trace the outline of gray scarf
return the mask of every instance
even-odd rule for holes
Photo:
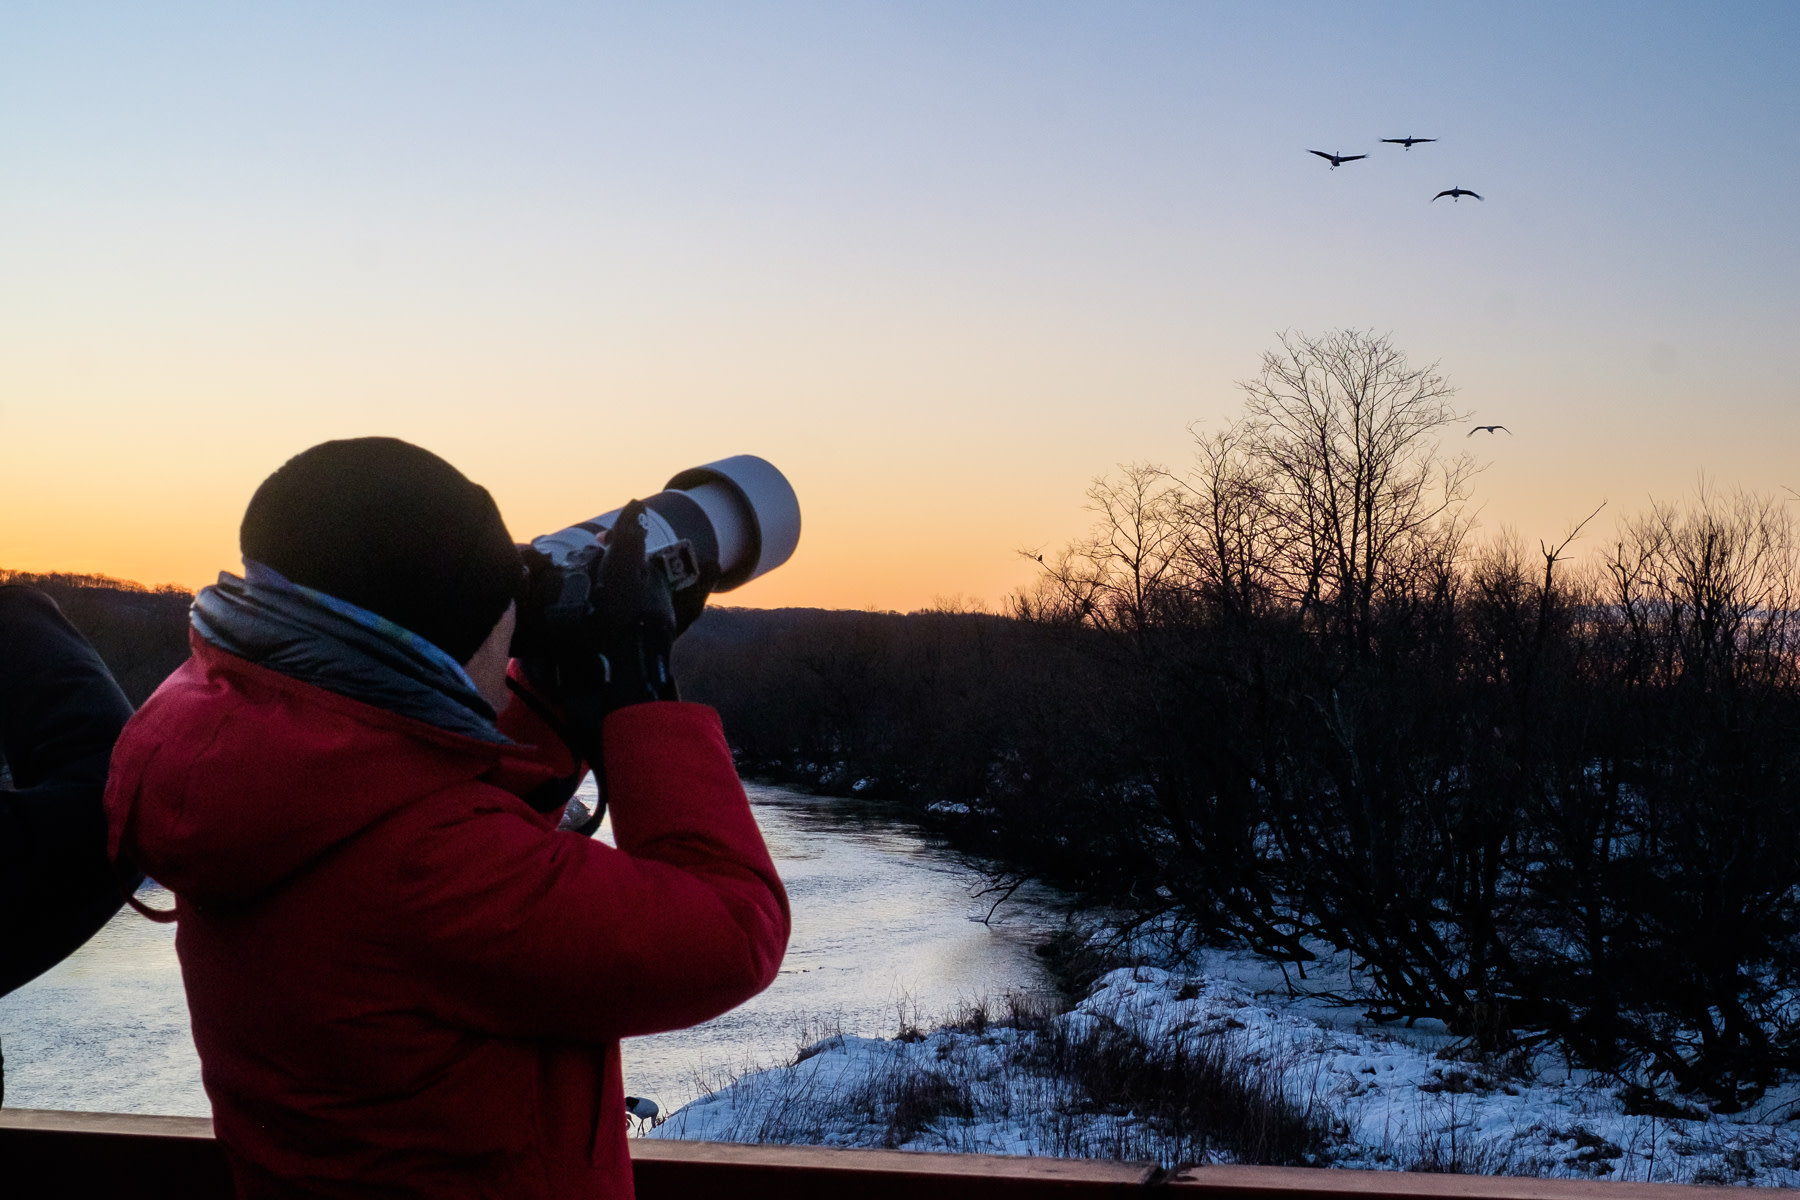
[[[199,591],[189,615],[193,629],[207,642],[227,652],[300,681],[448,731],[486,742],[504,744],[510,741],[496,728],[494,709],[482,698],[461,666],[434,644],[374,613],[314,589],[295,584],[264,564],[247,561],[244,578],[222,572],[217,584]]]

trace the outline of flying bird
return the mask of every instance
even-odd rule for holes
[[[1343,163],[1366,158],[1364,154],[1351,155],[1334,154],[1310,149],[1308,152],[1328,160],[1334,170]]]
[[[1471,429],[1467,436],[1471,437],[1477,432],[1485,432],[1492,434],[1498,431],[1503,431],[1508,432],[1509,436],[1512,436],[1512,431],[1503,425],[1495,424],[1490,425],[1478,426]]]
[[[1478,200],[1484,200],[1482,196],[1469,190],[1458,187],[1442,191],[1432,198],[1432,202],[1445,196],[1451,197],[1454,203],[1459,203],[1461,196],[1468,196]]]
[[[1431,138],[1418,138],[1409,136],[1404,138],[1380,139],[1383,143],[1400,144],[1409,151],[1413,145],[1418,144],[1434,142],[1439,139]]]

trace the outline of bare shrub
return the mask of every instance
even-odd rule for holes
[[[930,1127],[947,1119],[966,1119],[975,1116],[975,1106],[966,1081],[953,1078],[944,1071],[903,1058],[891,1058],[885,1068],[853,1089],[846,1098],[845,1107],[869,1124],[880,1127],[879,1144],[891,1148],[908,1144]]]
[[[1243,1163],[1276,1164],[1317,1163],[1329,1140],[1327,1125],[1310,1105],[1299,1105],[1286,1095],[1276,1064],[1236,1046],[1228,1036],[1174,1037],[1152,1041],[1113,1022],[1095,1022],[1080,1030],[1064,1024],[1051,1027],[1026,1050],[1026,1062],[1035,1070],[1069,1082],[1076,1110],[1137,1117],[1150,1128],[1133,1139],[1138,1144],[1154,1141],[1164,1161],[1204,1162],[1216,1157]]]

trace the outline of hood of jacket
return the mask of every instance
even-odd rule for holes
[[[106,796],[110,851],[115,863],[132,865],[174,892],[185,904],[228,904],[252,899],[367,827],[409,804],[427,802],[446,789],[478,781],[496,786],[490,801],[531,811],[518,797],[554,775],[520,747],[452,732],[283,674],[214,646],[195,630],[190,636],[193,653],[129,722],[114,751]]]

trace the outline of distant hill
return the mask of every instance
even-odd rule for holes
[[[193,594],[174,587],[154,588],[102,576],[55,573],[43,574],[0,570],[0,584],[27,584],[48,594],[97,650],[134,706],[141,705],[164,679],[187,658],[188,610]]]
[[[838,631],[874,628],[903,622],[908,618],[898,613],[801,607],[757,609],[713,605],[708,607],[701,618],[678,642],[678,648],[707,644],[739,646],[794,634],[799,631],[827,629]]]

